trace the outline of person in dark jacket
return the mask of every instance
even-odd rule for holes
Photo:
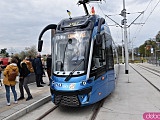
[[[20,94],[20,98],[17,99],[20,100],[24,99],[24,95],[23,86],[24,78],[20,77],[19,78],[19,86]],[[21,59],[17,56],[14,57],[17,59],[17,62],[18,60],[17,65],[19,70],[20,76],[22,73],[22,69],[20,63],[21,65]]]
[[[28,96],[29,97],[25,100],[27,101],[34,98],[32,96],[31,94],[28,86],[28,82],[31,78],[31,75],[26,63],[23,61],[22,60],[21,65],[20,80],[19,86],[20,92],[20,98],[17,99],[20,100],[24,99],[24,95],[23,86]]]
[[[44,87],[40,84],[45,84],[43,81],[42,77],[43,73],[43,68],[41,59],[41,55],[40,54],[36,56],[38,57],[34,60],[35,67],[34,70],[35,68],[36,81],[37,87]]]
[[[49,80],[49,86],[50,84],[51,79],[50,81],[51,77],[50,79],[51,76],[51,69],[52,61],[52,57],[53,56],[49,55],[48,54],[46,62],[47,68],[47,72]]]

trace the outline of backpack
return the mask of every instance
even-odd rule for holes
[[[16,69],[13,70],[12,68],[12,72],[9,74],[8,79],[10,81],[15,81],[15,80],[17,76],[17,74]]]

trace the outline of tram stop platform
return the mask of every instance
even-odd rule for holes
[[[125,74],[125,65],[120,63],[120,67],[118,79],[116,83],[116,89],[106,99],[98,114],[97,115],[96,120],[143,120],[143,116],[145,113],[152,112],[160,113],[160,93],[141,77],[133,68],[129,66],[129,74]],[[43,77],[43,79],[46,84],[42,87],[37,87],[35,81],[34,83],[30,83],[29,86],[33,99],[32,99],[28,101],[24,100],[18,101],[18,104],[14,104],[13,95],[11,91],[11,105],[9,106],[6,105],[5,89],[4,86],[0,86],[0,119],[3,120],[12,120],[16,119],[21,116],[26,114],[31,111],[37,108],[47,102],[51,100],[50,93],[50,89],[48,85],[49,81],[48,82],[48,77]],[[160,66],[157,66],[153,64],[145,63],[136,63],[134,64],[129,64],[132,66],[136,68],[137,64],[140,64],[160,71]],[[17,78],[16,90],[19,98],[19,95],[18,80]],[[24,90],[25,94],[25,98],[27,98],[26,92]]]

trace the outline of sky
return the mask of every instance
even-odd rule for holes
[[[39,34],[43,28],[49,24],[58,24],[61,20],[65,18],[69,18],[68,14],[67,14],[66,10],[70,11],[72,17],[78,16],[85,15],[83,7],[77,5],[78,0],[0,0],[0,49],[7,48],[7,52],[12,53],[17,53],[21,51],[24,51],[26,47],[35,46],[37,47]],[[159,25],[160,17],[160,0],[125,0],[125,6],[127,13],[127,25],[131,25],[127,30],[128,41],[130,44],[133,40],[133,47],[138,47],[143,44],[147,40],[154,39],[160,29]],[[89,12],[92,6],[95,8],[95,13],[103,17],[104,17],[111,30],[112,37],[116,44],[121,45],[122,43],[122,32],[121,28],[116,25],[112,20],[116,21],[117,23],[121,25],[121,21],[123,17],[119,15],[123,8],[123,0],[107,0],[97,3],[93,2],[88,4],[87,5]],[[50,35],[50,30],[44,34],[43,38],[44,42],[42,53],[45,54],[51,54],[50,43],[51,42]],[[130,24],[136,19],[135,23],[139,24]],[[106,14],[111,18],[105,17]],[[140,13],[144,11],[143,15]]]

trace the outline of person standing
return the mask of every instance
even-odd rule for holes
[[[30,71],[27,65],[27,64],[30,65],[31,65],[31,64],[27,57],[21,62],[20,80],[19,86],[20,92],[20,98],[17,99],[20,100],[24,99],[24,93],[23,86],[28,96],[29,97],[25,100],[27,101],[34,98],[32,96],[31,94],[28,86],[28,82],[31,78],[31,72],[33,71]],[[31,67],[32,69],[34,68],[32,67]]]
[[[36,81],[37,87],[44,87],[40,84],[45,84],[42,79],[43,72],[43,68],[41,59],[41,55],[40,54],[36,56],[38,57],[34,60],[35,65],[35,69]]]
[[[17,65],[17,59],[16,58],[12,58],[11,61],[12,62],[8,65],[7,66],[5,69],[3,74],[4,74],[3,84],[5,85],[6,94],[7,104],[9,107],[10,105],[10,87],[14,96],[14,103],[17,103],[17,93],[15,89],[15,87],[16,83],[15,78],[13,80],[9,80],[9,77],[13,70],[18,77],[18,70],[19,72]]]
[[[3,65],[3,61],[0,61],[0,83],[2,87],[2,85],[1,76],[3,68],[2,65]]]
[[[42,58],[41,57],[43,71],[42,77],[46,77],[45,72],[45,60]]]
[[[17,99],[20,100],[24,99],[24,94],[23,87],[23,83],[24,79],[19,76],[19,86],[20,94],[20,98]],[[21,59],[17,56],[14,57],[16,58],[18,62],[17,63],[17,67],[18,65],[20,76],[22,73],[22,69],[20,63],[21,65]]]
[[[48,55],[47,57],[46,64],[47,68],[47,72],[49,80],[49,84],[48,87],[50,85],[51,77],[50,79],[51,75],[51,71],[52,59],[51,55]]]

